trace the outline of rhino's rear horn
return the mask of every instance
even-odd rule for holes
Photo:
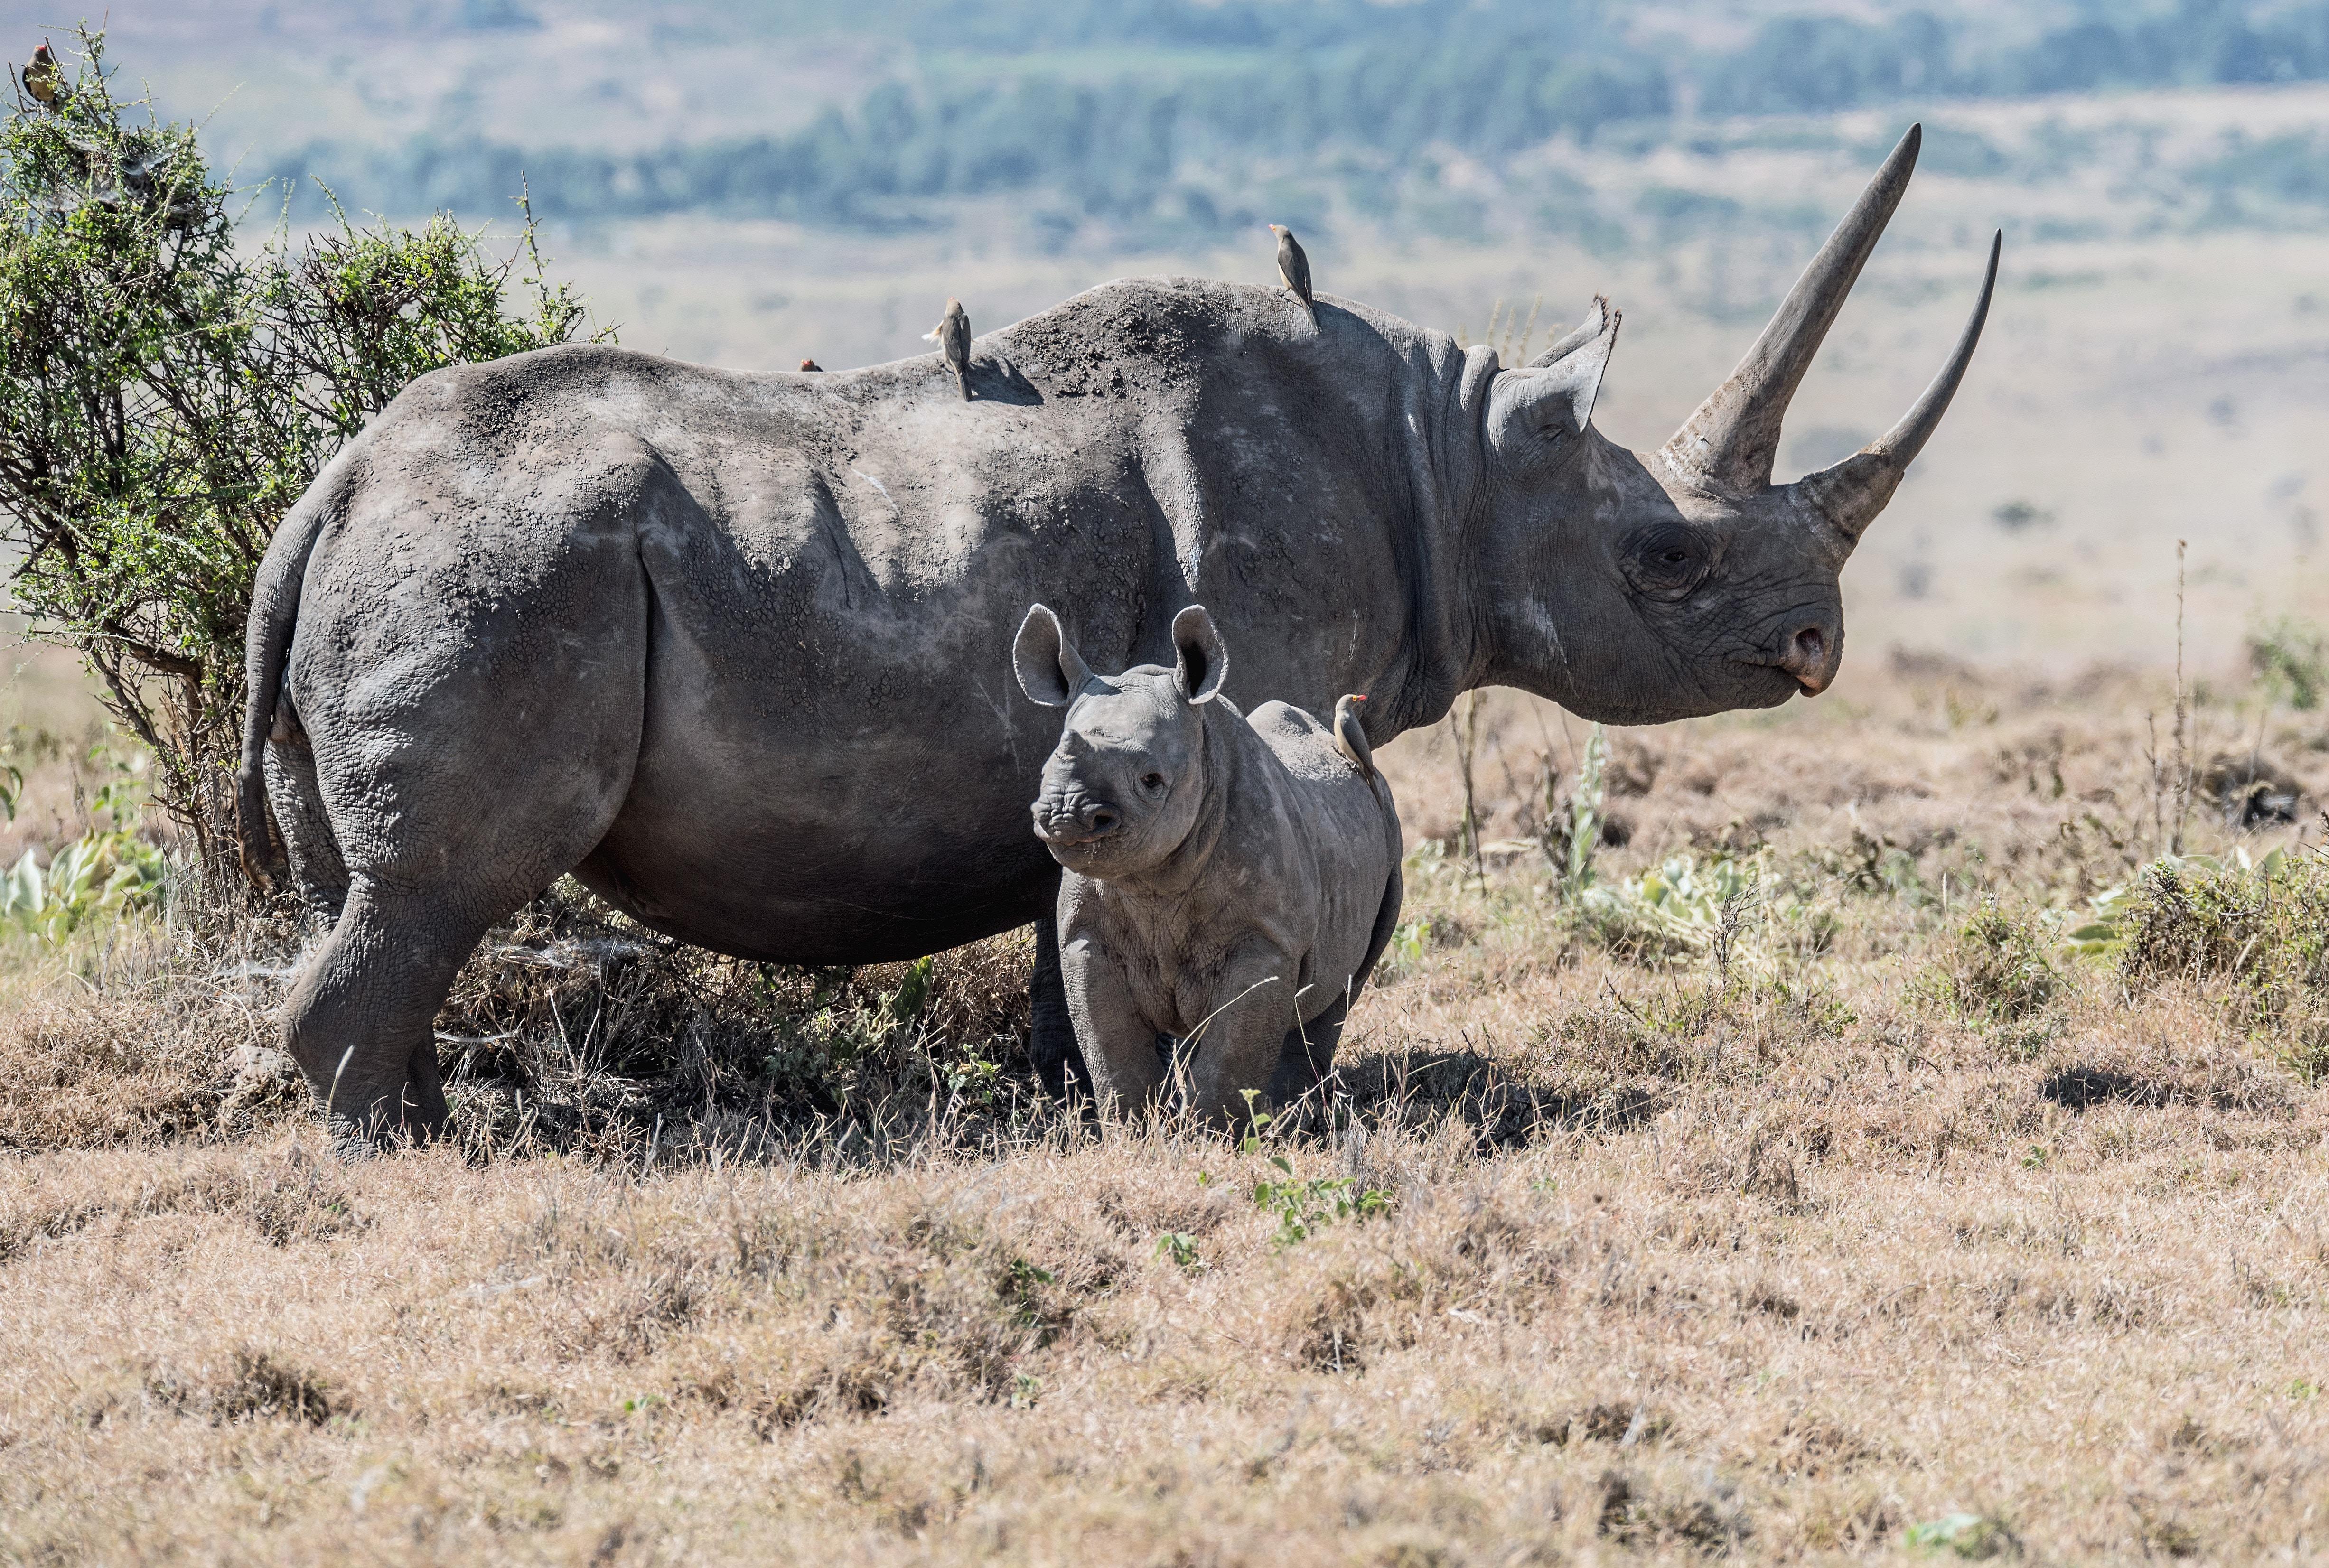
[[[1014,671],[1023,692],[1038,704],[1055,707],[1069,705],[1090,678],[1090,672],[1076,648],[1067,638],[1055,614],[1039,602],[1029,609],[1015,637],[1013,650]]]
[[[1727,381],[1700,406],[1666,444],[1664,451],[1673,465],[1724,492],[1755,494],[1768,486],[1786,410],[1908,184],[1920,146],[1921,127],[1911,125],[1851,210],[1794,286],[1768,326]]]
[[[1907,469],[1937,429],[1964,376],[1985,324],[1996,279],[2002,246],[2001,231],[1994,235],[1984,281],[1973,309],[1946,364],[1906,415],[1888,432],[1843,462],[1804,477],[1789,487],[1806,498],[1846,537],[1855,542],[1890,499]]]

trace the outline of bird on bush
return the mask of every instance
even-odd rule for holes
[[[970,401],[971,393],[968,378],[971,336],[966,313],[958,299],[949,297],[942,321],[925,337],[938,344],[942,360],[953,368],[963,399]]]
[[[25,90],[32,99],[44,108],[53,107],[62,94],[62,72],[50,44],[46,40],[34,51],[31,61],[23,71],[22,79]]]
[[[1279,238],[1276,261],[1285,286],[1301,300],[1315,324],[1316,320],[1310,269],[1306,253],[1289,228],[1273,223],[1267,227]]]
[[[799,364],[799,373],[821,373],[824,368],[812,358],[803,358]]]
[[[1353,694],[1339,697],[1334,711],[1332,730],[1336,749],[1356,768],[1363,778],[1371,778],[1374,771],[1370,741],[1361,723],[1356,709],[1369,700],[1365,694]]]

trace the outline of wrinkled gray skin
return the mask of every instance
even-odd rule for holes
[[[1590,717],[1633,724],[1778,703],[1832,679],[1843,642],[1836,571],[1947,404],[1980,324],[1902,425],[1843,465],[1785,487],[1768,484],[1780,412],[1907,181],[1912,131],[1735,373],[1659,453],[1640,456],[1600,439],[1589,418],[1618,321],[1606,307],[1529,367],[1324,293],[1312,319],[1283,289],[1183,279],[1114,282],[975,343],[968,402],[937,354],[840,374],[731,373],[600,346],[564,346],[419,379],[330,464],[283,524],[259,573],[250,623],[240,824],[247,859],[270,866],[269,808],[299,887],[337,916],[287,998],[286,1045],[349,1130],[428,1135],[444,1118],[430,1025],[457,969],[486,930],[569,871],[617,907],[678,939],[757,959],[851,964],[919,955],[1050,916],[1059,874],[1023,816],[1051,740],[1042,711],[1014,700],[1004,651],[1024,605],[1061,606],[1084,654],[1115,669],[1166,656],[1174,615],[1201,597],[1240,644],[1229,694],[1325,711],[1339,693],[1364,693],[1373,741],[1434,721],[1468,687],[1515,685]],[[1059,1072],[1056,974],[1038,973],[1039,1061]]]
[[[1036,834],[1064,870],[1056,912],[1061,968],[1077,1042],[1099,1102],[1134,1110],[1158,1103],[1167,1073],[1155,1046],[1160,1034],[1193,1044],[1188,1101],[1205,1119],[1232,1124],[1310,1091],[1328,1070],[1346,1013],[1394,930],[1400,903],[1400,827],[1387,782],[1360,773],[1314,715],[1276,701],[1245,717],[1220,692],[1229,664],[1222,639],[1203,607],[1184,608],[1173,622],[1174,668],[1139,666],[1111,678],[1092,675],[1046,606],[1031,609],[1014,642],[1014,663],[1025,694],[1044,706],[1067,708],[1060,741],[1044,763],[1032,813]]]

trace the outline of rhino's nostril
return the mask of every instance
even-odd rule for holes
[[[1113,831],[1118,824],[1119,817],[1116,811],[1103,808],[1089,811],[1085,817],[1087,830],[1094,836],[1103,835]]]
[[[1779,667],[1795,676],[1806,694],[1816,694],[1824,689],[1834,673],[1830,666],[1831,653],[1824,628],[1815,624],[1801,628],[1789,639],[1777,663]]]

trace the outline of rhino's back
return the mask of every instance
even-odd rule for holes
[[[1379,771],[1371,779],[1363,775],[1336,746],[1331,731],[1310,712],[1274,700],[1254,709],[1246,721],[1283,769],[1285,779],[1296,796],[1297,808],[1327,861],[1378,889],[1400,856],[1400,838],[1395,806],[1388,782]]]
[[[1055,870],[1026,828],[1025,806],[1054,722],[1017,694],[1009,663],[1010,630],[1035,600],[1063,608],[1087,658],[1115,668],[1165,654],[1172,614],[1195,596],[1232,626],[1271,626],[1231,677],[1259,691],[1363,690],[1397,660],[1408,618],[1385,604],[1323,601],[1304,584],[1396,582],[1391,534],[1367,525],[1391,479],[1362,457],[1386,449],[1380,401],[1402,354],[1356,316],[1326,312],[1360,374],[1260,289],[1143,282],[1108,286],[976,343],[970,402],[933,354],[855,372],[796,375],[724,372],[604,346],[570,345],[422,377],[373,423],[310,565],[295,649],[301,681],[354,698],[315,705],[356,777],[377,732],[393,727],[416,756],[473,749],[514,701],[589,707],[615,685],[642,693],[637,760],[620,816],[580,872],[592,885],[674,935],[756,957],[842,962],[925,952],[1014,923],[1044,907]],[[1372,801],[1315,770],[1301,760],[1303,788],[1327,789],[1353,833]],[[544,685],[534,645],[572,647],[595,673]],[[542,770],[574,766],[545,744]],[[599,628],[610,609],[636,631]]]

